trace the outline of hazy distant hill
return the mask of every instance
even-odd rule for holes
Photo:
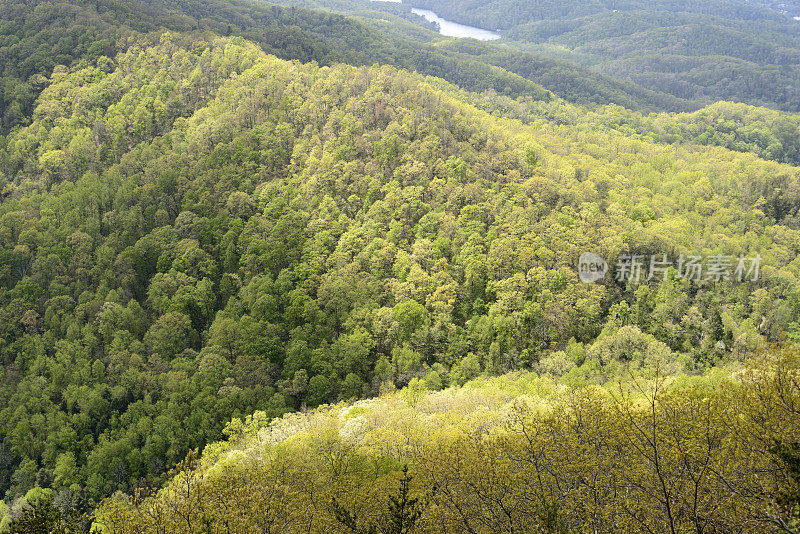
[[[730,100],[796,111],[800,109],[800,23],[787,14],[745,2],[731,1],[694,2],[686,0],[602,2],[527,0],[462,1],[448,0],[419,0],[416,4],[430,8],[445,17],[483,27],[504,29],[503,35],[525,49],[569,60],[597,71],[681,98],[709,103],[718,100]]]
[[[112,59],[102,57],[70,72],[59,67],[46,82],[27,126],[12,131],[0,144],[0,357],[4,381],[0,388],[0,489],[13,499],[45,480],[68,498],[76,488],[94,499],[159,478],[189,450],[219,438],[227,420],[259,409],[273,415],[337,400],[376,394],[385,382],[403,386],[418,377],[455,385],[476,375],[522,369],[569,371],[593,354],[596,376],[614,376],[627,366],[659,362],[672,371],[703,369],[722,360],[738,359],[767,342],[798,335],[798,211],[800,196],[796,168],[721,148],[697,146],[689,123],[683,147],[626,127],[638,114],[610,108],[600,117],[565,102],[469,94],[443,80],[386,67],[321,66],[280,60],[241,38],[177,32],[137,44]],[[763,262],[758,281],[663,279],[582,284],[574,268],[579,255],[590,249],[614,264],[625,254],[760,256]],[[515,106],[532,106],[538,113],[526,126],[511,118]],[[473,98],[496,104],[496,117],[469,105]],[[740,109],[758,125],[771,118]]]
[[[470,57],[441,52],[429,46],[388,36],[353,19],[327,12],[275,6],[246,0],[178,1],[138,1],[77,0],[54,3],[43,1],[20,3],[13,0],[0,0],[0,116],[5,129],[23,122],[30,116],[35,99],[55,65],[78,65],[103,55],[112,56],[126,49],[130,43],[147,34],[155,35],[165,29],[181,32],[213,32],[223,35],[240,35],[260,44],[264,50],[282,58],[324,64],[339,62],[359,65],[376,63],[387,64],[445,78],[469,90],[480,91],[492,89],[499,93],[549,100],[550,94],[538,84]]]

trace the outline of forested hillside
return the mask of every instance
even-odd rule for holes
[[[718,148],[667,146],[540,119],[528,125],[471,108],[466,96],[444,81],[383,67],[317,66],[279,60],[240,38],[208,38],[163,34],[156,45],[145,44],[70,72],[57,67],[37,102],[31,124],[5,137],[0,157],[4,199],[0,207],[0,289],[2,486],[9,502],[35,486],[52,488],[60,502],[79,508],[116,490],[127,491],[160,477],[190,450],[220,438],[225,422],[261,410],[271,417],[306,406],[378,394],[383,383],[401,387],[417,378],[439,387],[522,368],[602,382],[629,367],[659,365],[672,372],[702,370],[717,362],[739,359],[767,342],[798,335],[797,168]],[[761,255],[764,263],[759,281],[687,281],[673,272],[663,280],[582,284],[574,268],[579,254],[588,249],[613,262],[623,254]]]
[[[640,86],[582,68],[570,62],[529,53],[488,43],[462,39],[450,39],[437,45],[437,50],[449,50],[502,68],[527,79],[535,81],[562,98],[572,103],[588,105],[601,104],[614,104],[631,110],[648,111],[684,111],[697,109],[701,105],[690,100],[679,98],[659,90],[646,89]]]
[[[527,124],[543,120],[578,127],[587,131],[612,130],[627,137],[655,143],[692,144],[724,147],[734,151],[751,153],[761,158],[800,166],[800,114],[789,113],[729,102],[719,102],[691,113],[669,114],[643,114],[614,105],[594,106],[590,109],[577,107],[564,102],[555,102],[544,104],[538,102],[514,100],[496,95],[464,95],[469,102],[498,116],[515,118]]]
[[[469,90],[480,91],[492,89],[499,93],[517,96],[526,95],[535,99],[549,99],[551,95],[538,84],[468,56],[442,53],[431,46],[387,36],[352,19],[330,13],[275,6],[244,0],[220,0],[199,2],[194,0],[106,2],[102,0],[81,0],[53,3],[41,1],[22,3],[11,0],[0,0],[0,115],[3,131],[29,120],[38,94],[43,89],[54,66],[81,66],[102,56],[111,58],[147,35],[157,40],[160,31],[194,32],[200,39],[203,32],[243,36],[259,44],[264,50],[281,58],[324,64],[343,62],[356,65],[389,64],[445,78]]]
[[[268,422],[263,414],[232,422],[226,430],[230,441],[207,447],[201,463],[193,457],[181,465],[174,479],[159,494],[117,495],[99,508],[96,524],[105,533],[249,532],[286,533],[420,532],[492,534],[522,532],[575,533],[717,532],[750,533],[795,532],[798,526],[797,451],[798,414],[797,351],[786,350],[760,356],[734,375],[720,371],[702,378],[639,377],[606,387],[565,387],[531,374],[516,374],[437,392],[413,388],[349,406],[336,406]]]
[[[685,99],[709,103],[722,99],[800,112],[800,23],[787,14],[752,3],[733,0],[718,0],[698,2],[687,0],[605,2],[518,0],[467,1],[453,0],[416,0],[413,5],[429,8],[446,18],[485,28],[502,28],[504,38],[527,50],[543,53],[589,67],[598,72]]]
[[[127,0],[123,2],[88,0],[53,3],[41,1],[25,3],[3,0],[0,4],[0,115],[3,131],[29,120],[37,95],[46,85],[46,80],[55,65],[73,66],[105,56],[111,58],[147,34],[155,36],[161,31],[209,31],[221,35],[240,35],[259,44],[264,50],[281,58],[316,62],[323,65],[341,62],[357,65],[387,64],[444,78],[468,90],[481,92],[489,89],[515,98],[526,95],[535,99],[550,99],[550,95],[543,87],[572,102],[622,105],[630,109],[682,111],[698,108],[697,104],[659,91],[649,90],[594,73],[570,63],[485,45],[478,49],[438,39],[434,32],[408,23],[399,37],[387,29],[396,27],[400,16],[412,16],[409,12],[389,7],[369,10],[347,2],[325,2],[325,6],[346,13],[360,13],[360,20],[302,8],[273,6],[245,0],[202,2],[182,0],[176,2]]]
[[[301,8],[233,0],[68,0],[56,2],[0,0],[0,526],[0,532],[88,532],[93,522],[101,532],[582,532],[766,532],[797,529],[797,353],[800,339],[800,115],[741,102],[794,109],[795,30],[774,10],[729,3],[662,2],[649,11],[634,1],[610,10],[600,4],[467,4],[461,19],[509,28],[500,44],[442,38],[400,5],[376,5],[358,0],[306,0]],[[651,53],[690,68],[669,66],[669,79],[644,80],[616,67]],[[723,8],[731,17],[709,29],[715,48],[701,36],[665,44],[663,38],[714,20]],[[754,88],[776,64],[784,90],[763,101]],[[610,271],[586,284],[581,257],[592,252]],[[707,77],[715,61],[725,74],[695,88],[686,76]],[[748,61],[743,79],[724,65]],[[445,16],[453,3],[427,0]],[[733,101],[697,106],[730,94]],[[585,66],[620,75],[598,76]]]

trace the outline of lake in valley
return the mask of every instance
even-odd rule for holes
[[[444,19],[438,16],[435,12],[425,9],[412,8],[412,13],[421,16],[427,20],[438,24],[440,29],[439,33],[445,36],[467,38],[473,38],[485,41],[501,39],[501,35],[496,32],[466,25]],[[375,1],[395,1],[395,0],[372,0]],[[396,0],[397,4],[402,2],[400,0]]]

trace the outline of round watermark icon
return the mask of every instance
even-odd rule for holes
[[[592,283],[603,279],[608,271],[608,265],[604,259],[598,255],[591,252],[583,252],[579,258],[578,265],[578,274],[581,281],[585,283]]]

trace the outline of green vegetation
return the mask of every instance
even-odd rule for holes
[[[237,0],[0,2],[0,498],[0,532],[87,532],[96,506],[104,532],[440,532],[705,531],[796,529],[800,474],[795,411],[797,356],[792,344],[763,353],[771,344],[800,341],[800,115],[725,101],[695,111],[698,94],[673,96],[500,44],[444,39],[422,26],[402,6],[326,0],[289,8]],[[581,283],[575,266],[585,250],[599,254],[613,266],[627,255],[761,257],[760,276],[755,280],[688,279],[673,267],[661,277]],[[791,33],[774,13],[743,6],[734,19],[752,18],[755,30]],[[791,52],[791,38],[784,49],[749,58],[764,67]],[[589,3],[584,17],[613,16]],[[327,6],[353,17],[307,9]],[[519,19],[517,32],[535,23]]]
[[[694,103],[597,74],[569,63],[484,44],[480,46],[438,39],[433,32],[407,22],[399,36],[394,28],[411,14],[394,4],[371,10],[344,2],[326,2],[326,6],[344,13],[359,13],[359,19],[293,7],[270,6],[245,0],[217,0],[210,2],[183,0],[174,3],[127,0],[123,2],[104,2],[99,0],[24,3],[2,0],[0,4],[0,114],[2,132],[30,120],[36,97],[45,86],[53,68],[58,65],[77,66],[87,65],[101,56],[112,57],[146,35],[156,38],[160,31],[193,32],[201,38],[204,31],[221,35],[239,35],[259,44],[265,51],[281,58],[328,65],[339,62],[355,65],[386,64],[443,78],[468,90],[482,92],[488,90],[514,97],[526,96],[539,100],[550,100],[552,92],[571,101],[581,103],[613,103],[634,109],[685,111],[699,107]]]
[[[636,0],[624,2],[555,2],[540,0],[457,0],[416,0],[415,5],[429,8],[446,18],[485,28],[502,28],[504,37],[522,49],[565,59],[604,74],[679,98],[708,104],[721,99],[773,107],[790,111],[800,111],[800,25],[789,16],[751,3],[728,0],[713,0],[698,2],[687,0]]]
[[[732,150],[755,153],[762,158],[791,164],[796,166],[800,165],[800,115],[782,113],[762,108],[754,108],[743,104],[719,103],[690,114],[680,114],[675,116],[659,115],[646,128],[654,132],[657,139],[666,142],[681,142],[688,141],[700,144],[726,147]],[[640,121],[636,120],[625,123],[624,127],[640,128],[634,123],[647,124],[650,118]],[[641,130],[636,133],[647,134]]]
[[[480,91],[491,89],[502,94],[548,99],[551,95],[539,85],[519,76],[467,56],[443,53],[433,47],[389,36],[343,16],[297,8],[286,8],[243,0],[180,0],[175,2],[130,0],[119,2],[99,0],[71,0],[55,3],[41,1],[22,3],[11,0],[0,0],[0,117],[3,131],[27,122],[32,114],[35,98],[46,85],[53,68],[58,65],[81,67],[90,64],[102,56],[112,58],[146,34],[155,40],[161,31],[194,32],[195,38],[202,40],[204,31],[226,36],[239,35],[259,44],[267,52],[282,58],[322,64],[341,62],[357,65],[388,64],[444,78],[469,90]]]
[[[498,116],[515,118],[529,124],[545,121],[576,127],[588,132],[601,131],[613,131],[630,138],[650,142],[688,145],[692,144],[723,147],[734,151],[751,153],[761,158],[795,166],[800,165],[800,115],[728,102],[720,102],[691,113],[669,114],[665,113],[645,115],[613,105],[581,109],[563,102],[555,102],[544,105],[534,101],[514,100],[496,95],[485,94],[481,95],[463,95],[471,103]]]
[[[511,48],[473,40],[451,39],[441,43],[436,47],[440,50],[451,50],[499,67],[538,83],[560,97],[570,102],[591,106],[595,104],[615,104],[631,110],[676,111],[684,111],[698,108],[699,104],[656,90],[649,89],[580,67],[567,61],[519,51]]]
[[[206,447],[203,462],[183,466],[167,486],[155,494],[118,495],[104,502],[97,514],[98,531],[110,534],[200,532],[305,532],[322,533],[389,532],[559,533],[582,532],[795,532],[800,524],[797,506],[797,452],[800,352],[792,348],[761,355],[733,374],[718,371],[703,377],[676,380],[657,375],[632,377],[604,388],[588,385],[568,387],[525,373],[476,382],[440,392],[425,392],[412,401],[403,391],[351,406],[335,406],[266,423],[262,414],[230,424],[230,441]]]
[[[72,72],[56,68],[28,125],[7,136],[1,156],[3,174],[0,351],[3,359],[2,488],[11,499],[38,485],[79,504],[157,480],[188,451],[220,438],[225,422],[260,410],[272,417],[306,406],[378,394],[382,384],[460,384],[480,374],[526,368],[573,376],[588,372],[585,361],[602,362],[592,373],[607,378],[657,357],[673,371],[703,369],[721,360],[740,359],[764,343],[798,331],[797,198],[797,176],[793,167],[719,149],[701,150],[642,142],[614,132],[590,132],[541,120],[530,126],[479,111],[446,82],[384,67],[321,67],[278,60],[240,38],[202,40],[164,33],[156,46],[144,45]],[[580,252],[591,249],[612,261],[624,252],[762,254],[764,275],[758,283],[692,283],[674,277],[640,284],[580,284],[574,266]]]

